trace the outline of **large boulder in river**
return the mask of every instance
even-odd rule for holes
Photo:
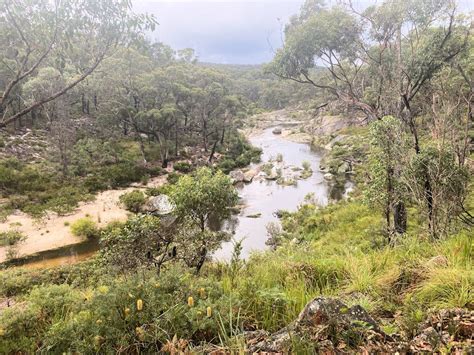
[[[278,127],[277,127],[273,129],[272,132],[273,134],[278,135],[282,134],[282,129]]]
[[[175,210],[175,206],[171,200],[168,195],[160,194],[162,195],[155,196],[150,198],[145,207],[146,211],[156,215],[163,216],[171,214]]]
[[[236,183],[243,182],[245,178],[245,177],[244,173],[240,170],[234,170],[229,173],[229,176],[234,184]]]
[[[258,172],[255,170],[250,170],[244,173],[244,177],[243,181],[247,183],[253,182],[252,181],[257,174]]]
[[[274,167],[267,173],[266,174],[265,179],[270,180],[274,180],[278,179],[280,175],[275,167]]]

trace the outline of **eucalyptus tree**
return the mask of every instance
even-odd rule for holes
[[[0,53],[0,70],[2,77],[0,84],[0,128],[7,126],[36,109],[62,96],[92,74],[105,58],[109,57],[118,46],[126,45],[136,39],[146,30],[153,30],[156,21],[150,16],[133,14],[129,0],[64,0],[60,1],[38,0],[1,0],[0,5],[0,30],[3,34]],[[35,101],[25,102],[21,93],[22,85],[29,81],[37,79],[43,67],[53,67],[64,79],[64,84]]]
[[[307,1],[299,16],[294,17],[284,31],[286,36],[284,47],[278,51],[268,69],[279,77],[310,85],[326,92],[335,99],[362,112],[370,122],[386,115],[392,115],[402,120],[411,133],[415,154],[421,154],[420,139],[416,119],[422,112],[418,99],[432,78],[465,52],[469,42],[470,26],[464,17],[457,15],[455,1],[435,0],[388,0],[378,5],[371,6],[359,12],[350,1],[341,6],[325,7],[323,1]],[[433,218],[433,193],[429,173],[424,174],[425,198],[430,226]]]
[[[369,158],[369,170],[368,168],[369,181],[365,189],[365,197],[369,204],[377,208],[382,209],[386,220],[387,233],[389,240],[394,232],[400,233],[404,233],[406,229],[406,214],[405,207],[403,203],[406,198],[406,192],[404,182],[404,167],[409,161],[407,154],[407,148],[408,144],[407,133],[399,119],[392,116],[387,116],[379,120],[375,121],[371,123],[370,130],[371,148]],[[394,221],[391,217],[394,209],[398,212],[394,214]]]

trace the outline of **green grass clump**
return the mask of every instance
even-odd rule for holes
[[[176,171],[183,173],[188,173],[192,171],[192,166],[190,163],[182,161],[183,162],[177,162],[173,164],[173,169]]]
[[[145,194],[141,191],[139,190],[135,190],[124,194],[119,197],[119,201],[124,205],[127,210],[136,213],[138,213],[147,200]]]
[[[13,229],[13,230],[6,231],[4,232],[0,232],[0,247],[9,246],[13,246],[22,241],[27,237],[24,234],[17,230]]]
[[[85,217],[80,219],[79,219],[72,223],[70,228],[73,235],[80,237],[93,238],[98,237],[99,233],[99,228],[98,228],[96,223],[89,217]]]

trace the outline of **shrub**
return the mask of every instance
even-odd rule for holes
[[[124,205],[127,210],[132,212],[137,213],[139,212],[146,201],[146,197],[144,193],[139,190],[135,190],[124,194],[119,197],[119,201]]]
[[[99,230],[95,222],[89,217],[85,217],[85,218],[78,219],[78,220],[71,224],[71,231],[73,235],[81,237],[94,238],[98,236],[99,234]]]
[[[137,182],[141,180],[142,177],[148,173],[147,169],[142,166],[138,166],[134,164],[129,162],[125,162],[109,166],[102,171],[101,174],[103,177],[108,178],[111,187],[121,187],[126,186],[133,182]]]
[[[176,184],[178,181],[180,177],[180,174],[173,172],[172,172],[168,174],[167,179],[168,183],[171,184]]]
[[[173,166],[174,170],[184,173],[187,173],[191,172],[192,168],[192,166],[190,163],[186,162],[182,161],[184,162],[176,162]]]
[[[90,192],[95,192],[107,189],[108,185],[107,179],[105,177],[101,176],[94,175],[92,176],[87,176],[83,183],[85,188]]]
[[[0,232],[0,247],[7,246],[12,246],[24,240],[26,237],[24,234],[17,230],[11,230],[4,232]]]

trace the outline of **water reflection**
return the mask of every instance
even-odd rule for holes
[[[279,223],[275,213],[279,210],[295,211],[302,203],[307,194],[313,194],[315,201],[320,205],[327,205],[329,195],[329,184],[324,180],[323,175],[319,170],[320,161],[323,155],[318,151],[312,151],[309,145],[290,141],[278,135],[272,134],[272,129],[267,129],[262,134],[250,139],[253,145],[263,149],[262,159],[263,163],[275,157],[279,154],[283,155],[284,164],[297,167],[301,167],[304,161],[309,162],[314,175],[305,180],[298,180],[297,185],[285,186],[280,185],[273,181],[264,180],[255,182],[238,187],[241,203],[245,206],[239,214],[225,223],[224,228],[232,233],[235,240],[244,239],[242,246],[242,257],[246,258],[254,250],[263,250],[269,248],[265,243],[268,238],[266,227],[271,222]],[[233,242],[226,242],[220,250],[215,253],[214,258],[220,260],[230,260],[233,248]],[[260,215],[258,218],[250,218]]]

